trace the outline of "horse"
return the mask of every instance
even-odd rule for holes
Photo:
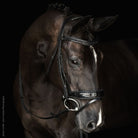
[[[117,18],[117,16],[97,17],[87,16],[83,16],[71,13],[68,7],[59,5],[51,5],[45,13],[36,20],[26,32],[22,39],[20,47],[19,64],[19,69],[14,84],[14,99],[17,111],[23,125],[26,138],[42,138],[47,137],[66,138],[73,137],[71,138],[83,137],[83,133],[90,133],[99,129],[104,123],[107,128],[123,123],[124,119],[127,120],[125,123],[129,122],[128,117],[125,113],[128,113],[128,109],[122,109],[118,102],[121,98],[122,105],[126,105],[125,100],[123,101],[122,97],[126,95],[129,102],[138,102],[134,96],[135,91],[131,96],[128,91],[133,90],[129,82],[134,79],[134,75],[136,80],[137,69],[138,65],[136,64],[136,60],[131,52],[122,41],[110,42],[99,42],[96,37],[97,34],[111,26]],[[136,116],[135,109],[137,108],[132,108]],[[133,115],[133,119],[137,122],[136,118]],[[119,117],[115,118],[118,112]],[[125,85],[129,84],[129,89]]]

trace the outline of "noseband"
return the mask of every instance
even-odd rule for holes
[[[83,18],[85,18],[81,16],[73,17],[71,16],[66,19],[65,19],[63,23],[60,31],[58,36],[56,49],[55,49],[48,65],[47,71],[46,73],[48,76],[48,72],[49,73],[53,63],[56,56],[57,54],[58,62],[58,68],[60,76],[64,90],[63,101],[64,99],[64,105],[66,109],[56,114],[51,113],[51,115],[47,117],[41,117],[32,113],[26,106],[24,102],[23,88],[22,84],[21,73],[21,64],[19,67],[19,90],[21,102],[26,112],[40,119],[49,119],[56,118],[60,115],[66,112],[71,111],[75,111],[79,112],[81,111],[89,105],[97,101],[97,100],[101,100],[101,99],[103,95],[103,91],[102,89],[94,90],[73,91],[71,91],[70,86],[68,82],[67,78],[65,74],[63,65],[62,48],[62,41],[71,41],[80,44],[89,48],[93,51],[93,55],[94,54],[96,53],[94,47],[93,47],[96,43],[97,45],[97,41],[88,41],[78,38],[70,36],[65,36],[64,33],[64,29],[67,22],[72,21],[78,20]],[[79,101],[80,99],[89,100],[85,105],[81,106],[80,107]],[[97,58],[96,56],[95,58]],[[70,106],[71,104],[71,108]]]

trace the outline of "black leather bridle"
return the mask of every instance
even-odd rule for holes
[[[81,44],[83,46],[85,46],[91,49],[92,49],[92,51],[96,53],[93,46],[98,43],[96,42],[98,41],[88,41],[71,36],[64,35],[64,28],[66,24],[68,21],[72,21],[84,18],[86,17],[79,16],[77,17],[70,17],[65,20],[62,26],[58,37],[57,52],[53,52],[56,53],[57,53],[58,58],[58,62],[59,72],[61,79],[64,90],[64,104],[66,108],[70,111],[79,111],[79,110],[84,107],[79,107],[79,103],[77,99],[87,99],[91,100],[85,105],[89,104],[88,105],[96,101],[101,99],[103,95],[103,90],[101,89],[97,90],[93,90],[85,91],[87,90],[79,91],[71,91],[70,86],[68,82],[67,78],[65,74],[63,64],[62,47],[62,41],[70,41]],[[76,108],[72,109],[68,107],[68,102],[70,102],[70,101],[75,103],[76,104]],[[51,60],[53,60],[52,58]]]
[[[89,105],[97,101],[97,100],[101,100],[101,99],[103,95],[103,91],[102,89],[94,90],[73,91],[71,91],[70,86],[68,82],[67,78],[65,74],[63,65],[62,48],[62,42],[65,41],[71,41],[77,43],[78,43],[89,48],[94,52],[96,53],[94,47],[93,47],[96,43],[97,45],[97,41],[88,41],[78,38],[71,36],[64,35],[64,30],[66,23],[70,22],[68,21],[73,21],[85,18],[81,16],[79,16],[75,17],[71,16],[66,19],[65,19],[63,23],[60,31],[58,36],[56,49],[55,49],[51,58],[49,62],[46,74],[48,75],[48,73],[49,73],[56,56],[57,56],[58,62],[58,68],[60,76],[64,90],[63,101],[64,99],[64,105],[66,109],[56,114],[51,113],[51,115],[47,117],[41,117],[32,113],[26,106],[24,102],[23,89],[21,75],[21,66],[19,66],[19,90],[20,94],[21,102],[23,106],[26,111],[27,112],[36,117],[42,119],[49,119],[56,118],[60,115],[66,112],[70,111],[74,111],[79,112],[81,111]],[[89,100],[86,104],[81,107],[80,108],[79,100],[82,99]],[[69,105],[70,103],[74,105],[74,108],[70,108]]]

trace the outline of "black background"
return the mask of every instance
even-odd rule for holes
[[[4,115],[5,121],[4,123],[5,127],[5,137],[19,137],[23,136],[23,130],[18,117],[16,113],[13,101],[12,90],[13,83],[16,73],[18,69],[18,53],[20,41],[24,33],[27,29],[33,22],[35,19],[45,12],[48,6],[48,3],[57,2],[52,0],[46,1],[45,2],[41,1],[8,1],[1,3],[1,39],[2,37],[1,44],[1,50],[2,62],[1,70],[2,68],[1,75],[1,86],[2,96],[4,96],[5,100],[4,108],[5,116]],[[104,34],[105,39],[129,39],[138,38],[138,9],[137,4],[132,1],[121,1],[119,2],[110,0],[110,2],[101,1],[85,0],[81,1],[71,0],[66,0],[64,1],[57,1],[59,2],[63,2],[70,7],[73,12],[78,14],[85,15],[102,16],[119,15],[117,22],[108,30]],[[137,137],[136,126],[125,126],[127,127],[111,129],[95,133],[91,136],[95,137],[114,136],[128,136],[128,135]],[[138,47],[135,46],[135,50],[138,50]]]

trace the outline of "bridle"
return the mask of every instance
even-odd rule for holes
[[[67,18],[66,18],[63,23],[60,31],[58,36],[57,43],[56,47],[50,60],[48,66],[46,74],[48,75],[48,73],[49,73],[56,56],[57,54],[58,64],[58,68],[64,91],[63,97],[64,105],[66,109],[56,114],[51,113],[51,115],[47,117],[42,117],[35,114],[30,111],[26,106],[24,102],[23,88],[22,84],[21,73],[21,65],[19,65],[19,90],[21,102],[23,106],[27,113],[31,114],[31,115],[36,117],[40,119],[50,119],[59,117],[62,114],[69,111],[75,111],[78,113],[80,112],[89,105],[101,99],[103,95],[103,91],[102,89],[94,90],[89,90],[75,91],[71,91],[70,86],[68,82],[67,78],[64,71],[63,63],[62,46],[62,42],[65,41],[71,41],[77,43],[78,43],[89,48],[93,52],[96,63],[97,61],[96,52],[93,46],[98,43],[96,42],[98,41],[88,41],[78,38],[70,36],[64,35],[64,30],[65,26],[69,21],[73,21],[85,18],[81,16],[79,16],[75,17],[71,16]],[[88,100],[88,102],[84,105],[80,107],[79,100],[82,100],[80,99]],[[71,108],[70,106],[71,103]],[[73,109],[72,107],[73,104]],[[97,66],[97,63],[96,64]]]
[[[68,21],[72,21],[84,18],[86,17],[78,16],[76,17],[70,17],[65,20],[61,28],[58,38],[58,45],[57,43],[58,51],[57,49],[58,62],[59,72],[62,83],[64,90],[64,106],[65,106],[67,110],[72,111],[76,111],[78,112],[83,108],[96,101],[101,99],[103,95],[103,90],[99,89],[100,90],[93,90],[85,91],[87,90],[79,91],[71,91],[70,86],[68,82],[67,78],[65,74],[63,64],[62,47],[62,41],[70,41],[81,44],[83,46],[85,46],[91,49],[94,55],[96,53],[94,48],[93,45],[97,44],[97,41],[88,41],[81,39],[80,39],[76,37],[64,35],[64,28],[66,24]],[[80,107],[77,99],[85,99],[90,100],[84,107]],[[68,102],[72,102],[76,105],[74,109],[70,108],[69,109]],[[95,57],[96,59],[97,61],[97,57]],[[46,71],[49,72],[50,70]],[[48,68],[50,68],[49,66]],[[96,64],[97,66],[97,63]]]

